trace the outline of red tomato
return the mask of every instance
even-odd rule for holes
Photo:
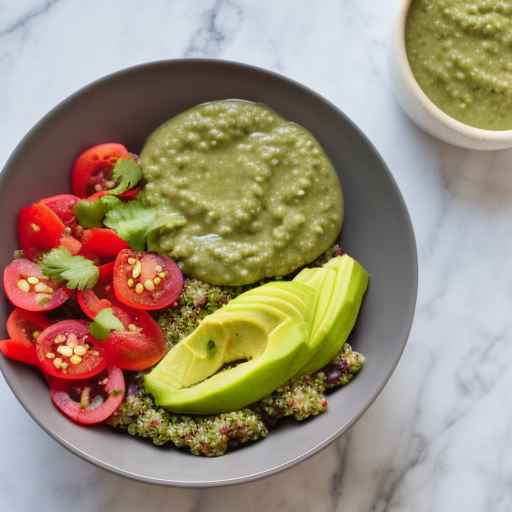
[[[152,317],[144,311],[139,311],[114,305],[113,312],[122,322],[127,331],[113,331],[105,341],[105,348],[109,361],[119,367],[126,370],[139,371],[152,367],[163,357],[166,351],[166,343],[160,327]]]
[[[128,151],[123,145],[116,143],[104,143],[92,147],[80,154],[73,164],[72,173],[72,189],[74,194],[80,198],[84,198],[96,192],[112,188],[116,185],[111,179],[112,169],[119,158],[127,157],[129,155]]]
[[[66,302],[73,292],[64,286],[56,283],[42,274],[40,267],[36,264],[26,259],[15,259],[10,264],[5,267],[3,277],[4,290],[8,298],[15,306],[28,311],[46,311],[54,309]]]
[[[125,249],[117,255],[114,268],[114,290],[117,299],[124,304],[135,309],[154,310],[162,309],[174,304],[181,294],[183,287],[183,276],[179,268],[174,261],[166,257],[150,253],[136,252],[130,249]]]
[[[33,260],[42,252],[58,246],[65,229],[65,225],[55,212],[46,205],[40,202],[20,210],[18,220],[18,232],[21,249],[23,250],[26,257]]]
[[[53,324],[42,332],[37,340],[36,349],[42,371],[49,376],[72,380],[85,379],[95,376],[106,368],[107,362],[104,351],[90,335],[87,322],[76,320],[65,320]]]
[[[35,346],[22,341],[8,339],[8,340],[0,340],[0,350],[7,358],[30,365],[37,366],[39,365],[39,361],[37,357]]]
[[[59,379],[50,379],[50,390],[52,402],[64,415],[79,424],[88,425],[100,423],[106,420],[116,411],[123,401],[125,390],[125,381],[122,371],[115,367],[110,367],[107,372],[97,377],[93,381],[75,382],[63,381]]]
[[[7,332],[10,338],[19,341],[25,341],[31,345],[36,341],[41,332],[50,326],[50,321],[42,313],[27,311],[16,307],[11,313],[8,318],[6,325]]]
[[[40,202],[47,206],[60,218],[65,225],[71,227],[76,221],[76,217],[74,213],[74,206],[81,198],[71,194],[61,194],[42,199]]]
[[[116,234],[113,230],[106,228],[92,228],[84,231],[81,240],[82,245],[81,252],[84,256],[91,258],[110,259],[114,259],[121,250],[128,248],[128,244]]]
[[[77,291],[77,300],[82,310],[89,318],[94,319],[95,317],[101,310],[112,306],[112,301],[115,300],[112,281],[114,262],[110,262],[99,267],[99,277],[98,282],[94,288],[92,289],[81,291]]]

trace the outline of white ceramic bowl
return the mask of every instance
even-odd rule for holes
[[[394,92],[399,104],[415,123],[433,136],[454,145],[477,150],[495,150],[512,148],[512,130],[500,131],[479,129],[468,125],[456,120],[437,107],[426,95],[417,82],[410,67],[406,52],[405,41],[405,30],[408,12],[413,0],[401,0],[402,4],[394,32],[390,55],[391,79]]]

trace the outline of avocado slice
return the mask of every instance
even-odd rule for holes
[[[313,326],[314,334],[322,337],[318,350],[309,362],[300,370],[300,374],[310,374],[322,368],[330,362],[341,349],[353,328],[357,319],[359,312],[368,284],[368,273],[357,261],[347,255],[343,255],[330,260],[323,268],[334,270],[336,274],[334,288],[326,310],[317,309]]]
[[[176,412],[187,413],[210,414],[239,409],[266,396],[293,376],[299,367],[303,366],[304,356],[308,349],[307,341],[311,325],[305,318],[312,318],[307,308],[314,296],[314,291],[303,283],[281,283],[276,289],[285,296],[295,297],[298,306],[294,309],[274,301],[274,305],[257,302],[229,304],[205,318],[194,332],[171,349],[165,357],[145,378],[145,387],[154,397],[157,404]],[[265,285],[251,291],[259,290],[262,297],[274,298],[276,288]],[[219,371],[226,363],[240,360],[249,359],[231,368]],[[187,370],[178,370],[182,364]],[[302,298],[297,299],[296,291]]]

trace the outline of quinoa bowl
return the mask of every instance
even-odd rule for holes
[[[12,390],[29,413],[46,431],[74,453],[95,464],[123,475],[148,482],[169,485],[199,487],[239,483],[272,474],[312,455],[347,430],[374,400],[389,378],[399,359],[406,342],[412,321],[417,293],[417,266],[414,236],[405,204],[391,175],[376,151],[358,129],[336,108],[308,89],[273,73],[235,63],[201,60],[180,60],[153,63],[129,69],[104,78],[83,89],[55,108],[32,129],[19,145],[4,168],[0,180],[0,195],[6,219],[13,220],[2,225],[4,242],[2,257],[3,267],[8,263],[16,246],[15,219],[20,206],[68,187],[69,163],[83,149],[103,140],[119,140],[138,151],[149,133],[168,118],[197,104],[224,98],[239,98],[263,103],[313,133],[327,153],[343,185],[345,201],[344,226],[340,243],[365,266],[371,276],[371,283],[356,329],[348,340],[354,350],[366,354],[366,365],[354,381],[329,397],[329,410],[314,420],[295,425],[284,422],[263,442],[257,442],[219,458],[198,459],[183,451],[161,448],[103,427],[86,429],[71,424],[50,407],[45,385],[39,377],[28,369],[10,361],[0,360],[1,369]],[[10,307],[4,299],[2,321],[9,315]],[[33,174],[34,167],[38,169],[37,179]]]

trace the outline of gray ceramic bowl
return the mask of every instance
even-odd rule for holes
[[[0,366],[11,389],[35,421],[66,448],[94,464],[123,475],[148,482],[179,486],[211,486],[238,483],[273,474],[305,459],[327,445],[347,430],[376,398],[395,368],[406,343],[413,317],[417,291],[417,262],[414,235],[406,207],[392,176],[375,149],[349,119],[333,105],[301,85],[273,73],[236,63],[204,60],[175,60],[142,65],[106,77],[84,88],[56,107],[35,126],[16,148],[0,176],[0,204],[2,208],[0,267],[8,263],[16,246],[15,221],[19,208],[39,198],[68,190],[70,164],[78,152],[91,145],[105,141],[120,141],[133,151],[138,151],[149,133],[163,121],[193,105],[214,99],[241,98],[265,103],[284,116],[305,126],[316,136],[330,157],[343,183],[346,205],[342,243],[347,250],[364,264],[371,274],[371,284],[356,330],[351,337],[351,343],[368,357],[363,371],[350,385],[332,394],[328,413],[303,424],[290,424],[276,430],[267,439],[219,458],[209,459],[195,457],[174,449],[157,448],[148,443],[101,428],[82,428],[71,423],[52,407],[46,386],[37,373],[24,366],[0,358]],[[3,327],[10,307],[2,298],[0,323]]]

